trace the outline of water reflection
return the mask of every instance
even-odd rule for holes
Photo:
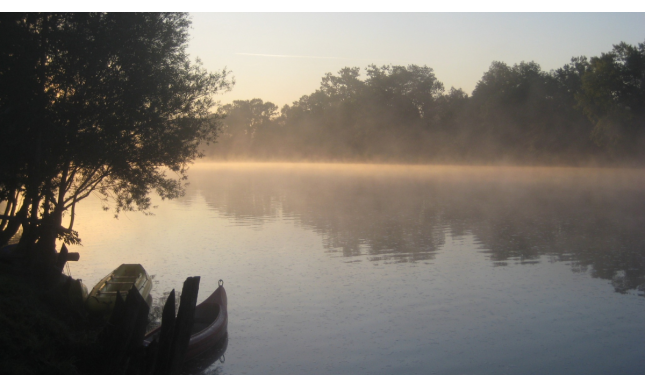
[[[225,335],[221,341],[201,355],[189,363],[184,364],[182,370],[182,374],[189,375],[201,374],[210,375],[214,375],[223,374],[222,366],[225,362],[225,353],[228,346],[228,335]]]
[[[538,264],[545,255],[550,261],[567,261],[574,271],[587,271],[594,277],[610,280],[617,292],[637,289],[642,296],[645,291],[645,241],[642,234],[645,229],[645,174],[638,170],[457,167],[304,167],[268,166],[251,168],[240,165],[203,165],[193,168],[188,197],[197,192],[205,198],[210,208],[240,224],[260,227],[265,223],[280,219],[290,219],[298,225],[320,233],[325,250],[334,256],[392,263],[429,261],[445,243],[447,232],[454,238],[473,235],[494,265]]]

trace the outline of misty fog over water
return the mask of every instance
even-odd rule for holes
[[[637,39],[642,15],[495,15],[365,14],[232,15],[144,12],[9,12],[0,17],[0,182],[0,292],[6,313],[0,313],[0,364],[12,373],[176,373],[184,356],[188,328],[181,312],[176,324],[166,318],[160,342],[141,349],[144,326],[158,325],[166,297],[192,276],[200,276],[199,303],[223,283],[228,293],[228,333],[218,349],[183,371],[187,373],[233,374],[642,374],[645,370],[645,240],[645,42]],[[154,284],[151,310],[135,293],[104,325],[84,306],[87,293],[74,277],[90,288],[118,266],[130,263],[144,266]],[[127,286],[133,275],[114,275],[111,281]],[[217,315],[213,304],[195,320]],[[104,288],[95,298],[112,297]]]
[[[70,264],[72,274],[91,286],[126,258],[141,263],[155,278],[153,293],[156,298],[173,288],[179,289],[186,276],[201,275],[200,302],[224,279],[229,298],[229,335],[224,364],[217,360],[204,372],[240,374],[310,374],[549,373],[642,373],[645,350],[642,322],[645,317],[645,244],[641,235],[645,227],[645,172],[634,169],[613,169],[303,164],[204,164],[193,166],[186,196],[174,202],[156,201],[155,217],[130,212],[115,220],[95,202],[82,203],[76,224],[83,239],[80,262]]]

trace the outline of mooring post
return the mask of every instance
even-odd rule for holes
[[[137,289],[133,286],[128,293],[124,302],[118,290],[114,307],[105,331],[103,338],[103,342],[105,350],[106,364],[107,372],[113,374],[123,374],[127,372],[139,372],[135,363],[132,368],[129,365],[131,357],[140,350],[143,345],[143,341],[149,308],[146,302],[139,293]]]
[[[180,304],[173,334],[172,343],[172,350],[170,356],[169,373],[176,374],[180,372],[190,339],[194,320],[194,316],[199,286],[200,276],[188,277],[184,283],[180,300]]]
[[[168,374],[170,371],[170,361],[172,346],[172,339],[175,326],[175,290],[173,289],[170,293],[167,299],[162,312],[161,329],[158,339],[157,352],[154,360],[153,374]]]

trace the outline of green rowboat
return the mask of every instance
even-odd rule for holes
[[[152,286],[152,281],[141,264],[122,264],[96,284],[90,293],[86,304],[89,311],[94,314],[101,314],[108,318],[114,307],[118,290],[124,299],[133,285],[147,302],[150,306],[152,299],[150,293]]]

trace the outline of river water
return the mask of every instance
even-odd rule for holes
[[[72,276],[83,279],[89,288],[121,263],[141,263],[154,278],[153,296],[158,299],[173,288],[180,290],[185,277],[201,275],[199,302],[210,294],[222,278],[228,295],[229,309],[228,342],[224,355],[204,369],[204,373],[237,374],[645,374],[645,171],[618,169],[427,166],[371,166],[332,164],[200,164],[192,166],[186,196],[174,201],[154,200],[154,217],[136,213],[121,214],[118,220],[95,199],[86,199],[79,207],[75,226],[84,243],[69,250],[81,252],[81,261],[70,263]]]

